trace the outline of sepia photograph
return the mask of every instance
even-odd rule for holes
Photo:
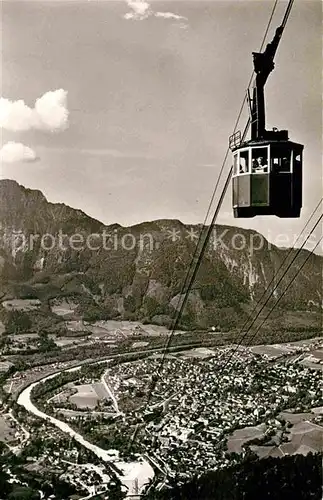
[[[0,500],[321,500],[323,493],[323,234],[322,93],[323,5],[321,0],[0,0],[1,53],[0,140]]]

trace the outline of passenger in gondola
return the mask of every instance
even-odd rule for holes
[[[282,158],[281,171],[286,172],[288,172],[290,169],[290,163],[288,158],[286,157],[284,157]]]
[[[255,160],[257,163],[257,167],[256,165],[255,171],[259,173],[266,173],[268,170],[268,166],[266,162],[264,157],[258,157],[257,160]]]
[[[258,161],[257,159],[253,159],[252,162],[252,171],[253,173],[256,172],[259,167]]]
[[[267,172],[268,170],[268,166],[267,159],[263,157],[262,157],[258,159],[258,163],[260,164],[260,167],[263,172]]]

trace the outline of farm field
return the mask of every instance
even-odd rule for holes
[[[102,383],[95,383],[93,384],[75,385],[71,388],[77,390],[77,393],[70,396],[69,400],[76,405],[78,409],[93,409],[97,406],[98,402],[109,398],[109,397]]]
[[[69,301],[61,300],[63,301],[55,301],[55,300],[50,303],[51,311],[56,315],[64,317],[69,315],[73,315],[78,305],[76,303]]]
[[[241,453],[243,445],[249,441],[256,438],[260,439],[264,437],[266,429],[266,425],[264,424],[257,425],[259,426],[245,427],[246,428],[236,430],[228,440],[228,451],[230,452]]]
[[[323,452],[323,426],[311,421],[323,414],[322,407],[313,408],[311,412],[301,413],[293,413],[289,411],[280,412],[278,419],[283,419],[292,425],[285,434],[288,440],[279,444],[280,439],[277,435],[272,439],[268,439],[268,444],[262,445],[250,445],[250,449],[257,454],[259,458],[272,457],[297,454],[306,454],[310,452]],[[266,430],[265,424],[260,424],[259,426],[249,427],[237,430],[229,437],[227,446],[229,452],[241,453],[243,446],[252,440],[264,438]]]
[[[41,304],[40,300],[38,299],[12,299],[10,300],[6,300],[2,302],[2,306],[7,310],[29,311],[35,310],[39,308]]]

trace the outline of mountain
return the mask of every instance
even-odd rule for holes
[[[167,325],[180,305],[182,284],[194,254],[197,238],[203,229],[202,225],[185,225],[177,220],[159,220],[140,224],[127,228],[116,224],[108,226],[67,205],[49,203],[40,191],[28,189],[11,180],[0,180],[0,300],[11,298],[39,298],[44,310],[63,299],[77,304],[77,312],[87,320],[111,318],[139,319]],[[186,327],[206,328],[211,326],[226,329],[239,325],[268,287],[274,292],[271,301],[277,301],[305,259],[309,257],[307,262],[279,304],[279,322],[292,318],[314,315],[317,326],[321,316],[322,300],[322,257],[302,250],[284,279],[280,283],[278,269],[284,261],[291,261],[296,253],[270,245],[260,234],[255,231],[226,226],[216,226],[189,297],[181,323]]]

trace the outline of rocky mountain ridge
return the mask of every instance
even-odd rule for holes
[[[49,203],[40,191],[28,189],[11,180],[0,180],[0,298],[25,297],[39,298],[44,306],[63,298],[77,302],[79,313],[90,319],[111,318],[141,319],[167,325],[180,305],[182,284],[193,257],[198,237],[203,229],[202,225],[185,225],[177,220],[159,220],[140,224],[127,228],[116,224],[107,226],[81,212],[63,204]],[[204,257],[183,316],[183,326],[205,328],[215,325],[222,329],[236,325],[270,285],[274,300],[278,299],[308,254],[306,250],[302,251],[284,280],[280,283],[278,270],[289,251],[271,245],[256,231],[226,226],[216,226]],[[322,257],[312,254],[288,291],[280,301],[280,310],[322,311]],[[288,261],[296,254],[293,250]]]

